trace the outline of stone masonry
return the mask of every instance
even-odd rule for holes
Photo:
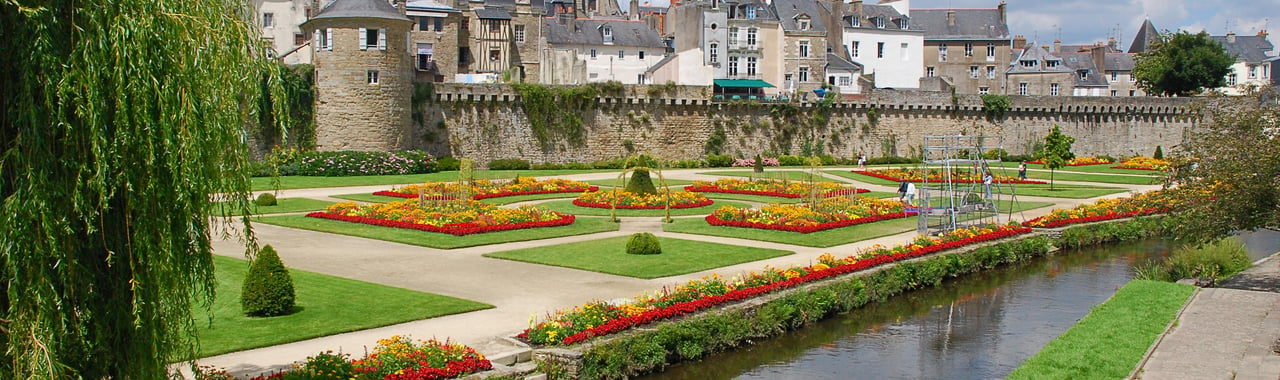
[[[407,40],[411,23],[406,21],[364,18],[346,19],[316,19],[308,26],[323,30],[332,29],[332,49],[315,51],[314,61],[316,76],[316,148],[323,151],[357,150],[362,151],[384,151],[411,148],[415,143],[410,132],[410,102],[415,72]],[[359,28],[386,28],[386,50],[371,48],[364,50],[359,49]],[[377,71],[377,84],[370,84],[370,71]]]

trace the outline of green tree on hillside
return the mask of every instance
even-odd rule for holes
[[[1225,52],[1220,44],[1212,40],[1206,32],[1191,34],[1185,31],[1174,34],[1163,34],[1159,40],[1154,42],[1150,50],[1138,54],[1133,72],[1139,86],[1148,94],[1185,96],[1197,93],[1206,88],[1218,88],[1226,85],[1225,78],[1235,60]]]
[[[163,379],[169,364],[195,356],[193,303],[210,307],[215,287],[209,214],[250,213],[246,126],[254,122],[264,74],[276,72],[266,62],[263,43],[248,20],[252,11],[247,2],[228,0],[157,1],[124,0],[39,1],[7,0],[0,2],[0,152],[0,263],[4,274],[0,292],[0,379]],[[273,96],[274,128],[288,123],[282,96]],[[280,91],[279,81],[268,76],[268,87]]]
[[[1054,186],[1054,172],[1058,169],[1066,166],[1067,162],[1075,157],[1070,148],[1075,141],[1073,137],[1063,134],[1060,130],[1059,126],[1055,125],[1051,131],[1045,138],[1044,156],[1042,160],[1051,171],[1051,176],[1050,189],[1053,190]]]

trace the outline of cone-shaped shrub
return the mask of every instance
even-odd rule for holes
[[[272,193],[263,193],[258,196],[254,202],[257,206],[274,206],[278,204],[277,199]]]
[[[626,249],[628,254],[651,255],[661,253],[661,248],[659,240],[655,235],[646,232],[633,234],[628,241]]]
[[[1162,146],[1158,145],[1153,155],[1153,158],[1158,159],[1163,159],[1164,157],[1162,150]]]
[[[632,173],[631,177],[625,187],[624,190],[631,193],[638,194],[657,194],[657,190],[651,179],[649,171],[644,169],[635,169]]]
[[[273,248],[269,245],[262,248],[253,261],[243,284],[241,297],[242,309],[246,315],[267,317],[290,314],[293,310],[295,303],[295,294],[293,282],[289,273]]]

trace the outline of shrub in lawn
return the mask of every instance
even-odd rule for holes
[[[437,169],[440,171],[454,171],[459,170],[460,166],[460,162],[457,158],[449,157],[443,157],[438,160]]]
[[[757,154],[753,163],[753,171],[756,173],[761,173],[764,171],[763,162],[761,155]]]
[[[780,166],[801,166],[805,164],[803,157],[790,155],[781,155],[777,157]]]
[[[657,190],[651,179],[649,171],[644,169],[634,169],[630,178],[625,186],[624,190],[631,193],[638,194],[657,194]]]
[[[711,154],[706,156],[707,167],[730,167],[733,162],[733,156],[721,154]]]
[[[254,203],[259,206],[274,206],[278,204],[276,197],[271,193],[262,193],[255,199]]]
[[[658,239],[655,235],[646,232],[633,234],[627,242],[626,251],[629,254],[646,255],[661,254],[661,247]]]
[[[295,296],[294,285],[289,273],[271,245],[267,245],[260,250],[253,262],[243,284],[241,297],[242,309],[246,315],[266,317],[284,315],[291,313],[295,303]]]
[[[489,162],[488,167],[491,170],[527,170],[531,167],[528,161],[521,159],[497,159]]]
[[[1159,160],[1164,158],[1164,155],[1162,150],[1162,146],[1158,145],[1152,157],[1153,158]]]

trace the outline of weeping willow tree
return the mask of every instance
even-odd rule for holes
[[[163,379],[166,364],[189,359],[195,352],[193,305],[210,306],[214,287],[210,224],[232,223],[230,219],[208,219],[210,213],[224,215],[232,208],[247,211],[247,156],[244,123],[254,120],[262,74],[271,69],[260,60],[262,46],[246,19],[248,5],[236,0],[149,1],[145,0],[0,0],[0,165],[0,328],[0,379]],[[251,232],[243,236],[252,247]]]

